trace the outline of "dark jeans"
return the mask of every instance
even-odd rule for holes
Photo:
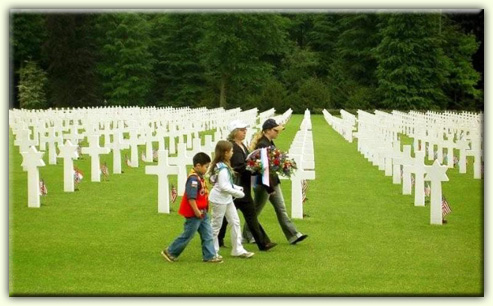
[[[255,240],[259,250],[265,249],[265,245],[271,242],[268,236],[263,228],[260,224],[258,220],[257,215],[253,201],[246,202],[235,202],[236,208],[240,210],[244,217],[246,224],[251,231],[251,234]],[[224,217],[222,226],[218,236],[219,241],[223,241],[226,232],[227,222]]]

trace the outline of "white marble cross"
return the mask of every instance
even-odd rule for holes
[[[178,156],[169,158],[169,163],[178,167],[178,178],[177,183],[178,187],[177,190],[178,194],[183,194],[185,191],[185,187],[187,176],[187,165],[193,164],[192,159],[187,156],[186,147],[186,143],[180,142],[182,143],[178,143]]]
[[[82,147],[82,154],[87,154],[91,156],[91,182],[100,182],[101,177],[100,172],[100,154],[106,154],[110,153],[110,148],[99,147],[99,141],[100,135],[90,135],[88,137],[89,147]]]
[[[57,135],[58,132],[55,127],[50,127],[48,130],[48,136],[44,136],[44,134],[41,138],[45,139],[43,140],[48,143],[48,148],[49,164],[56,164],[57,160],[56,143],[62,143],[63,141],[62,137]]]
[[[131,167],[138,167],[139,165],[138,147],[141,143],[141,141],[138,136],[138,131],[135,129],[131,129],[130,132],[130,140],[129,138],[128,143],[130,146],[131,152],[130,161]]]
[[[480,179],[482,178],[481,167],[482,153],[481,146],[482,138],[481,140],[481,135],[476,131],[475,131],[471,133],[471,149],[466,151],[466,155],[468,156],[472,156],[474,157],[474,161],[473,168],[474,179]]]
[[[35,141],[30,138],[31,130],[27,129],[23,129],[17,132],[16,138],[14,142],[15,145],[19,146],[19,150],[22,154],[22,152],[27,152],[31,145],[32,146],[36,146],[37,144]]]
[[[466,163],[466,157],[467,159],[466,151],[469,150],[469,142],[463,138],[458,141],[457,142],[457,147],[460,151],[459,162],[459,173],[466,173],[466,168],[467,170]]]
[[[73,145],[78,144],[80,139],[81,140],[84,139],[84,135],[83,134],[79,134],[78,129],[78,125],[72,125],[70,128],[70,133],[66,134],[63,136],[65,140],[70,140]]]
[[[425,166],[426,172],[425,181],[431,181],[431,207],[430,224],[437,224],[442,225],[442,182],[449,180],[446,174],[448,168],[445,166],[441,166],[437,159],[432,166]]]
[[[145,143],[146,147],[145,159],[143,160],[146,162],[153,162],[153,141],[155,140],[155,136],[153,136],[153,130],[149,128],[147,129],[145,129],[145,133],[141,138],[144,143]]]
[[[113,173],[117,174],[121,174],[121,150],[123,149],[127,149],[129,146],[129,144],[123,141],[122,133],[120,131],[116,131],[113,135],[113,142],[108,146],[113,152]]]
[[[74,192],[74,188],[73,159],[77,159],[78,157],[77,149],[78,145],[73,145],[70,140],[66,140],[65,145],[59,145],[59,157],[64,159],[64,192]]]
[[[414,189],[415,193],[414,206],[425,206],[424,183],[424,176],[426,172],[425,169],[425,150],[421,151],[416,151],[413,165],[409,168],[411,172],[415,174],[415,187]]]
[[[411,146],[409,145],[404,145],[403,148],[403,153],[401,161],[402,161],[403,169],[403,186],[402,193],[405,195],[411,194],[412,192],[411,175],[410,170],[410,166],[412,166],[414,162],[413,158],[411,156]]]
[[[400,184],[401,182],[401,176],[402,166],[401,168],[402,162],[402,153],[400,150],[400,142],[398,141],[394,141],[393,144],[393,155],[392,159],[393,165],[393,184]]]
[[[449,139],[443,142],[444,147],[447,148],[447,167],[449,168],[453,168],[454,166],[453,159],[454,161],[454,148],[456,147],[455,144],[451,138],[449,138]]]
[[[39,175],[39,171],[38,167],[45,166],[45,164],[42,158],[45,152],[38,152],[34,146],[32,146],[24,152],[21,152],[23,159],[22,166],[25,172],[27,170],[28,178],[28,189],[27,187],[28,195],[28,207],[40,208],[40,198]]]
[[[212,135],[205,135],[205,143],[202,149],[203,149],[204,152],[210,155],[215,151],[215,145],[212,140]]]
[[[292,200],[291,198],[292,203],[291,218],[298,218],[303,219],[303,212],[302,189],[302,180],[315,180],[315,171],[303,169],[302,164],[301,155],[293,155],[293,158],[299,167],[290,177],[292,185],[291,191]]]
[[[158,175],[158,212],[170,214],[169,199],[169,180],[168,176],[172,174],[178,174],[179,168],[176,166],[172,166],[168,164],[168,150],[158,150],[158,165],[150,165],[145,167],[145,174]]]

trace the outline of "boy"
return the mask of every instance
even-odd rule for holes
[[[194,236],[198,230],[201,238],[202,246],[203,261],[211,263],[222,263],[222,257],[216,255],[213,242],[213,235],[209,217],[207,213],[208,211],[208,190],[203,176],[206,172],[211,161],[210,157],[206,153],[200,152],[193,157],[193,163],[194,167],[191,171],[187,179],[186,186],[186,190],[179,207],[178,213],[185,217],[184,232],[178,237],[166,248],[160,253],[167,261],[172,262],[176,261],[179,256],[183,251]]]

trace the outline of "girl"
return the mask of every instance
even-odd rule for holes
[[[248,124],[240,120],[234,120],[229,124],[228,128],[230,132],[228,139],[233,145],[233,154],[230,161],[230,165],[238,175],[238,180],[237,184],[242,187],[245,194],[243,198],[234,200],[235,207],[242,212],[246,223],[251,231],[259,250],[266,251],[276,246],[277,244],[270,241],[270,239],[265,231],[258,221],[255,206],[251,194],[251,179],[252,173],[246,169],[246,156],[250,153],[243,141],[245,141]],[[223,224],[218,237],[220,247],[226,231],[227,221],[223,220]]]
[[[245,196],[242,187],[233,184],[233,171],[230,165],[230,160],[233,154],[233,146],[229,141],[220,140],[215,147],[215,155],[208,172],[210,176],[210,180],[213,185],[212,191],[209,196],[209,200],[212,205],[212,224],[214,247],[217,255],[219,248],[218,236],[224,216],[232,228],[231,233],[231,240],[232,248],[231,255],[236,257],[249,258],[253,256],[254,252],[249,252],[242,247],[242,239],[240,225],[240,221],[233,202],[233,197],[237,198],[241,198]]]

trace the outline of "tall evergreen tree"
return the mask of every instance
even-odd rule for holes
[[[442,26],[442,35],[445,39],[443,49],[448,59],[449,64],[447,68],[449,72],[444,88],[446,93],[449,98],[449,103],[448,108],[457,109],[481,109],[480,105],[482,98],[482,92],[476,88],[481,77],[479,73],[474,68],[472,62],[472,58],[478,49],[479,44],[474,35],[463,33],[458,25],[444,15]]]
[[[377,79],[375,74],[377,63],[374,53],[374,49],[379,43],[377,26],[378,20],[376,14],[352,14],[340,16],[339,21],[338,28],[340,32],[336,42],[336,50],[332,66],[333,70],[338,70],[333,75],[338,88],[344,88],[344,95],[341,95],[337,90],[333,90],[336,103],[346,108],[354,109],[358,108],[367,109],[376,107],[377,100],[374,93],[376,89]]]
[[[10,19],[10,76],[13,77],[13,82],[10,82],[10,91],[11,95],[9,103],[11,107],[20,107],[19,102],[18,90],[19,82],[19,72],[27,61],[34,61],[40,65],[41,70],[44,66],[45,60],[42,55],[41,48],[43,43],[47,36],[45,24],[45,15],[36,13],[13,12],[9,15]]]
[[[48,36],[46,43],[44,45],[44,51],[49,62],[48,68],[49,84],[49,95],[52,106],[68,106],[73,107],[98,105],[101,101],[98,92],[98,83],[95,69],[96,59],[96,54],[94,46],[93,27],[93,20],[94,16],[90,14],[65,14],[49,14],[46,21]]]
[[[46,91],[46,87],[47,81],[46,72],[41,69],[34,61],[28,60],[26,62],[19,71],[20,75],[19,90],[19,100],[21,108],[35,109],[46,108],[47,106]]]
[[[397,13],[393,14],[383,14],[379,16],[381,20],[381,27],[380,31],[381,41],[376,50],[378,64],[377,75],[379,83],[377,92],[381,95],[383,107],[391,109],[443,109],[446,105],[446,100],[442,89],[447,73],[444,62],[445,58],[443,52],[439,35],[439,20],[437,14]]]
[[[201,47],[203,54],[202,60],[212,84],[217,86],[219,93],[219,106],[227,107],[227,101],[228,89],[235,88],[241,91],[243,86],[254,87],[260,87],[265,80],[269,78],[273,67],[264,57],[281,52],[284,47],[286,35],[285,28],[286,22],[283,17],[276,14],[212,14],[206,16],[206,33],[202,42]]]
[[[153,37],[150,51],[156,60],[153,70],[153,74],[156,81],[153,90],[153,98],[156,99],[158,105],[189,106],[197,106],[202,98],[203,93],[205,89],[205,83],[204,70],[199,61],[200,53],[198,45],[204,34],[203,19],[201,14],[161,14],[153,16],[152,21],[151,37]]]
[[[97,24],[99,40],[99,45],[101,49],[100,59],[98,62],[98,70],[101,76],[104,92],[104,97],[109,105],[137,105],[141,106],[153,104],[148,100],[153,82],[152,71],[154,60],[149,50],[151,42],[150,31],[149,15],[137,13],[114,13],[110,14],[102,14],[98,18]]]

